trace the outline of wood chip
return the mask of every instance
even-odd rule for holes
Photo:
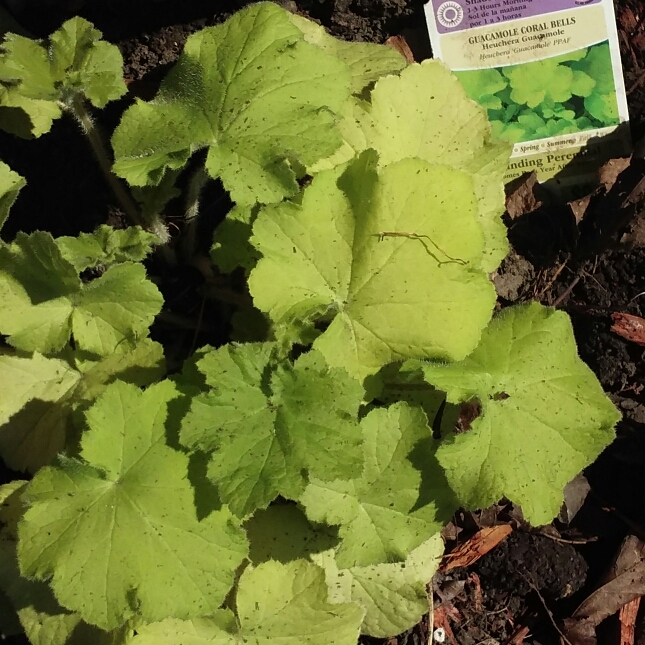
[[[441,571],[445,572],[458,567],[463,567],[471,565],[484,555],[490,551],[509,535],[513,530],[510,525],[505,524],[482,529],[466,541],[444,557],[445,562],[440,568]]]
[[[405,38],[399,35],[389,37],[385,42],[385,45],[390,47],[394,49],[400,53],[408,63],[414,63],[414,56]]]
[[[635,641],[635,628],[641,600],[641,596],[626,604],[619,610],[620,632],[620,645],[634,645]]]
[[[611,331],[630,341],[641,345],[645,345],[645,319],[638,316],[625,313],[620,313],[616,312],[611,316],[614,323],[611,328]]]

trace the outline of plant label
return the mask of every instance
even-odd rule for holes
[[[433,51],[460,79],[469,97],[486,109],[494,136],[514,144],[505,179],[506,183],[535,169],[539,180],[567,199],[579,198],[595,187],[597,170],[607,159],[629,155],[631,144],[628,125],[628,111],[612,0],[429,0],[425,9]]]

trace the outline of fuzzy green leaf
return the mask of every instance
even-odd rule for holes
[[[67,236],[56,238],[56,243],[65,259],[72,263],[76,270],[80,272],[90,267],[94,267],[100,264],[104,266],[130,261],[135,262],[143,260],[151,251],[154,244],[159,242],[157,236],[144,230],[138,226],[121,229],[115,229],[106,225],[101,225],[93,234],[80,233],[78,237],[71,237]]]
[[[55,455],[61,452],[74,435],[73,416],[78,407],[88,405],[116,378],[142,386],[148,385],[165,374],[163,346],[148,339],[142,339],[130,352],[113,354],[101,359],[72,356],[69,361],[53,358],[46,358],[36,353],[32,357],[0,356],[0,380],[5,383],[6,399],[0,407],[0,455],[11,468],[32,473],[51,462]]]
[[[447,392],[448,402],[456,403],[478,399],[483,410],[468,432],[454,436],[439,447],[436,455],[461,503],[468,508],[484,508],[505,496],[522,506],[525,517],[534,525],[549,523],[562,505],[564,486],[596,457],[614,438],[613,428],[621,416],[603,391],[593,373],[578,357],[570,321],[566,314],[533,303],[507,309],[490,324],[476,350],[466,360],[450,365],[424,365],[425,378],[434,386]]]
[[[438,533],[412,551],[404,562],[339,569],[336,563],[334,549],[338,541],[327,527],[310,524],[300,509],[292,505],[273,505],[264,511],[257,512],[245,525],[250,543],[249,557],[254,566],[273,559],[285,563],[300,558],[308,558],[325,569],[330,603],[356,602],[367,611],[360,632],[377,637],[385,637],[402,632],[415,625],[428,610],[428,599],[426,587],[436,570],[444,550],[443,541]]]
[[[76,17],[67,21],[55,32],[50,37],[50,44],[48,52],[53,76],[62,87],[62,92],[71,91],[82,94],[96,107],[102,108],[110,101],[120,98],[127,90],[123,77],[123,59],[117,46],[100,40],[102,33],[82,18]]]
[[[335,561],[333,549],[319,555],[312,555],[312,560],[324,568],[330,593],[329,599],[331,603],[354,602],[365,609],[366,613],[361,629],[362,633],[378,638],[387,638],[394,634],[402,633],[417,624],[428,611],[429,602],[427,586],[438,569],[444,550],[442,537],[438,533],[410,552],[404,562],[396,563],[386,563],[362,567],[358,566],[347,569],[340,569]]]
[[[289,14],[289,19],[303,32],[306,42],[316,45],[322,50],[334,56],[346,64],[350,70],[352,79],[352,93],[359,93],[368,85],[382,76],[399,72],[407,65],[403,56],[391,47],[369,43],[351,42],[340,40],[329,35],[323,27],[296,14]]]
[[[36,353],[30,358],[7,356],[0,356],[0,374],[5,385],[5,398],[0,404],[0,454],[5,462],[13,469],[34,471],[51,461],[54,456],[64,448],[68,430],[68,419],[71,411],[58,404],[77,388],[82,375],[63,360],[46,358]]]
[[[327,600],[327,590],[323,570],[303,559],[284,565],[277,562],[267,562],[254,569],[248,568],[241,576],[236,600],[237,618],[228,610],[222,610],[213,617],[188,621],[170,619],[138,629],[138,635],[132,640],[132,645],[327,645],[356,645],[364,611],[354,603],[330,604]]]
[[[257,214],[257,209],[250,206],[243,206],[235,205],[227,215],[225,220],[215,229],[210,255],[212,262],[224,273],[229,273],[242,266],[247,272],[251,270],[257,262],[259,255],[255,248],[249,243],[252,229],[252,224]]]
[[[48,584],[44,582],[28,580],[20,575],[16,552],[17,538],[17,527],[25,509],[20,497],[28,481],[14,481],[0,488],[0,574],[0,587],[5,593],[19,619],[18,633],[23,631],[32,645],[126,645],[132,625],[126,625],[122,629],[107,633],[83,622],[80,615],[68,612],[57,603]],[[1,625],[0,632],[5,633]]]
[[[372,411],[361,421],[365,442],[365,466],[362,475],[351,481],[324,482],[313,479],[300,499],[310,520],[340,526],[339,533],[343,541],[336,550],[336,562],[340,568],[362,567],[390,562],[404,561],[411,551],[439,532],[456,508],[454,497],[445,482],[428,446],[432,435],[423,411],[401,402],[387,409],[379,408]],[[417,462],[413,454],[424,455]]]
[[[594,92],[601,94],[609,94],[615,92],[615,87],[609,43],[605,41],[589,48],[585,56],[571,63],[572,68],[582,72],[595,81]]]
[[[512,100],[520,104],[525,104],[530,108],[534,108],[546,100],[557,102],[563,102],[568,100],[572,97],[571,87],[573,80],[573,71],[565,65],[561,65],[551,58],[533,62],[529,65],[520,65],[504,68],[504,74],[508,79],[512,89],[511,96]]]
[[[180,438],[184,445],[212,453],[208,475],[218,486],[222,499],[241,517],[266,506],[279,494],[295,499],[305,487],[307,471],[323,479],[351,478],[361,465],[361,432],[356,419],[363,392],[361,385],[340,369],[330,369],[320,355],[312,352],[301,357],[291,369],[279,370],[272,374],[270,368],[272,345],[247,344],[243,346],[227,346],[209,353],[197,365],[213,388],[210,393],[196,397],[183,423]]]
[[[311,524],[301,509],[297,505],[276,503],[263,510],[258,510],[244,525],[250,543],[249,558],[254,566],[272,560],[286,563],[302,558],[307,559],[313,555],[325,552],[337,545],[339,541],[334,530],[326,526]]]
[[[618,107],[615,91],[608,94],[602,94],[594,93],[584,99],[584,104],[586,109],[592,117],[600,121],[602,125],[611,125],[618,122]]]
[[[492,141],[486,112],[466,95],[464,88],[444,64],[434,59],[410,65],[397,76],[388,76],[380,79],[372,90],[369,103],[355,101],[340,127],[348,144],[345,148],[345,157],[340,161],[347,161],[353,153],[372,147],[378,152],[380,165],[385,166],[409,157],[416,157],[433,164],[447,165],[472,175],[477,202],[477,209],[484,235],[485,246],[481,261],[482,269],[488,272],[495,270],[508,251],[506,229],[501,220],[505,202],[503,180],[511,148],[506,142]]]
[[[83,18],[75,17],[65,22],[62,27],[51,35],[48,42],[40,42],[11,33],[6,35],[0,55],[0,128],[24,137],[39,136],[49,130],[54,119],[60,117],[63,106],[70,104],[76,96],[85,97],[96,107],[103,107],[107,102],[117,99],[127,91],[123,78],[123,63],[121,55],[116,46],[100,40],[101,33]]]
[[[192,489],[187,479],[188,457],[165,445],[165,424],[168,405],[178,394],[171,382],[165,381],[142,392],[137,387],[120,382],[112,383],[85,415],[90,430],[82,436],[81,460],[61,459],[59,466],[41,469],[27,488],[24,498],[30,507],[19,526],[18,553],[22,575],[39,579],[51,578],[51,586],[60,604],[78,613],[89,623],[108,630],[120,626],[136,611],[147,621],[161,620],[170,614],[184,619],[215,612],[232,586],[234,573],[246,554],[246,540],[227,509],[215,511],[199,523],[195,515]]]
[[[376,172],[376,156],[366,151],[338,178],[339,169],[319,173],[304,193],[301,203],[285,203],[264,208],[255,221],[251,242],[264,255],[249,277],[249,287],[255,303],[276,325],[313,318],[333,321],[313,346],[323,353],[330,365],[342,367],[359,379],[377,371],[382,365],[404,357],[436,356],[453,360],[465,357],[475,347],[492,311],[496,295],[486,273],[480,268],[484,242],[471,175],[448,166],[432,165],[419,159],[405,159]],[[384,231],[411,232],[414,236],[379,236]]]
[[[245,204],[276,202],[297,192],[298,186],[292,164],[308,165],[332,153],[342,143],[334,122],[350,92],[350,71],[344,63],[304,40],[303,33],[291,23],[286,11],[266,1],[243,9],[222,25],[206,29],[190,37],[177,64],[163,82],[157,98],[149,103],[139,102],[127,111],[113,137],[116,160],[114,171],[134,185],[157,184],[167,168],[180,168],[196,148],[208,147],[207,170],[212,177],[220,177],[236,203]]]
[[[1,230],[8,217],[9,211],[20,191],[26,184],[26,180],[17,173],[13,171],[4,163],[0,161],[0,228]]]
[[[16,555],[17,525],[23,511],[20,496],[28,482],[19,480],[15,480],[0,487],[0,599],[4,605],[0,611],[0,639],[4,640],[7,636],[19,634],[22,630],[18,614],[21,608],[39,601],[41,606],[53,608],[57,605],[45,583],[28,581],[20,576]]]
[[[147,280],[144,267],[139,264],[125,263],[111,267],[99,278],[88,283],[82,283],[73,264],[64,257],[56,242],[48,233],[37,232],[28,236],[20,232],[11,246],[0,248],[0,296],[4,305],[0,312],[0,332],[7,334],[12,345],[24,351],[50,352],[60,350],[73,334],[77,348],[103,355],[114,352],[120,345],[124,351],[133,345],[137,338],[147,335],[148,327],[162,306],[162,296],[154,284]]]
[[[500,109],[502,104],[500,98],[494,95],[506,88],[508,84],[507,80],[497,69],[482,69],[457,72],[454,73],[460,81],[470,98],[477,102],[485,108],[490,109]]]

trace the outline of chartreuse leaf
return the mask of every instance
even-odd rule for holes
[[[8,216],[10,209],[18,195],[19,191],[26,185],[26,180],[17,173],[13,171],[4,163],[0,161],[0,228],[1,230]]]
[[[34,583],[20,577],[16,556],[16,527],[23,510],[20,503],[20,491],[27,485],[27,481],[15,480],[0,487],[0,639],[22,633],[23,629],[20,623],[17,612],[21,598],[27,595],[33,586],[38,585],[47,592],[48,590],[46,583]]]
[[[480,267],[484,243],[472,178],[468,173],[443,165],[432,165],[420,159],[405,159],[376,171],[376,154],[367,150],[339,177],[340,168],[319,173],[305,191],[301,202],[264,207],[255,221],[251,243],[264,255],[250,274],[249,286],[256,307],[268,314],[275,325],[311,318],[333,321],[313,345],[323,353],[330,365],[341,367],[360,379],[376,371],[383,365],[403,357],[440,357],[457,360],[466,356],[477,344],[482,328],[488,323],[496,296],[486,273]],[[382,232],[401,232],[405,235],[380,237]]]
[[[273,3],[263,2],[244,8],[223,24],[203,30],[189,38],[179,61],[163,82],[158,96],[150,103],[139,102],[126,112],[112,139],[116,157],[114,171],[133,185],[157,184],[167,169],[180,168],[196,148],[208,147],[207,170],[212,177],[220,177],[235,203],[244,204],[276,202],[297,192],[298,186],[292,164],[308,165],[332,153],[342,143],[334,122],[349,94],[351,80],[349,68],[337,58],[306,42],[302,31],[292,24],[287,12]]]
[[[122,351],[130,348],[138,337],[147,335],[148,328],[163,303],[161,294],[153,283],[146,279],[145,268],[139,264],[125,263],[110,267],[100,278],[87,283],[81,282],[78,270],[65,256],[49,233],[37,232],[30,235],[19,233],[12,244],[0,249],[0,298],[4,302],[0,312],[0,332],[8,335],[10,344],[24,351],[50,352],[60,350],[73,334],[77,348],[105,356],[122,346]]]
[[[571,68],[559,63],[556,59],[548,58],[543,60],[532,62],[530,66],[526,65],[509,66],[503,69],[504,75],[508,78],[509,84],[512,89],[510,96],[513,101],[519,104],[525,104],[530,108],[534,108],[545,101],[562,102],[569,100],[572,96],[571,87],[573,80],[573,72]]]
[[[349,482],[340,481],[324,482],[313,478],[300,499],[310,520],[340,526],[339,534],[342,539],[335,556],[338,567],[344,569],[404,561],[411,551],[439,532],[457,506],[456,502],[429,447],[432,435],[422,410],[402,402],[388,408],[378,408],[370,412],[363,420],[365,466],[362,475]]]
[[[335,162],[349,160],[352,152],[372,148],[378,152],[380,165],[385,166],[409,157],[417,157],[433,164],[447,165],[472,175],[477,203],[477,208],[484,234],[485,246],[481,261],[482,268],[487,272],[494,271],[508,251],[505,227],[501,221],[505,203],[503,180],[511,148],[508,143],[491,140],[490,127],[485,110],[467,97],[465,90],[444,64],[435,60],[427,60],[420,64],[409,65],[397,76],[387,76],[379,79],[371,93],[369,102],[354,101],[340,128],[347,143],[344,147],[346,156],[342,159],[334,158]]]
[[[67,21],[50,36],[48,54],[52,73],[56,79],[59,92],[73,92],[82,94],[96,107],[103,107],[109,102],[119,98],[128,91],[123,78],[123,59],[117,46],[101,40],[102,33],[86,20],[76,17]]]
[[[608,41],[590,47],[586,57],[572,64],[576,69],[594,79],[595,85],[591,94],[585,96],[584,103],[586,109],[592,117],[600,121],[602,125],[611,125],[618,122],[618,109],[611,57]]]
[[[0,487],[0,565],[0,587],[15,614],[17,625],[12,633],[21,633],[23,630],[33,645],[62,645],[67,642],[70,635],[80,625],[81,619],[79,615],[67,612],[57,603],[49,587],[45,582],[28,580],[20,575],[16,554],[17,534],[17,525],[24,511],[20,496],[28,482],[24,481],[15,481]],[[3,628],[0,632],[7,634]]]
[[[239,517],[243,517],[269,504],[278,494],[295,499],[305,487],[307,473],[325,479],[350,479],[362,467],[361,430],[356,420],[363,393],[361,385],[340,369],[329,368],[319,354],[311,352],[299,358],[293,366],[271,371],[272,344],[249,344],[241,346],[226,346],[209,353],[197,363],[213,390],[193,399],[190,412],[183,421],[180,439],[184,445],[212,453],[208,475],[218,486],[221,497]]]
[[[0,381],[4,383],[7,396],[0,405],[0,455],[11,468],[21,471],[35,472],[41,467],[50,463],[57,453],[62,451],[74,434],[73,416],[78,407],[88,405],[116,378],[142,386],[148,385],[162,377],[165,371],[162,345],[144,338],[127,353],[118,353],[102,358],[73,356],[67,361],[56,358],[47,358],[37,353],[30,357],[0,355]]]
[[[41,42],[11,33],[6,35],[0,54],[0,128],[24,137],[39,136],[49,130],[54,119],[60,117],[63,109],[77,96],[86,97],[95,107],[103,107],[107,102],[117,99],[127,91],[123,78],[123,63],[121,55],[116,46],[100,40],[101,33],[88,22],[77,16],[65,22],[62,27],[51,35],[48,42]]]
[[[59,465],[39,470],[22,497],[29,506],[19,526],[18,558],[23,576],[51,580],[51,586],[60,605],[80,614],[87,622],[107,630],[118,627],[136,613],[146,621],[156,621],[170,615],[185,619],[216,612],[232,585],[235,571],[246,555],[246,540],[227,508],[215,511],[199,523],[195,514],[192,489],[187,478],[188,458],[165,444],[165,426],[168,404],[179,395],[172,382],[164,381],[142,392],[135,386],[119,382],[112,383],[85,415],[89,429],[82,437],[81,460],[61,458]]]
[[[396,73],[403,69],[407,64],[403,56],[392,48],[386,46],[369,43],[349,42],[337,39],[327,33],[323,27],[296,14],[288,13],[289,18],[303,33],[306,41],[319,47],[324,51],[336,57],[346,64],[350,69],[352,81],[352,93],[359,93],[362,89],[382,76]]]
[[[453,364],[426,364],[423,369],[428,382],[447,392],[448,401],[455,403],[477,399],[483,410],[468,432],[451,437],[437,449],[436,456],[461,503],[468,508],[486,507],[504,496],[521,505],[526,518],[534,525],[547,524],[557,514],[562,502],[564,486],[599,454],[614,438],[613,428],[621,416],[603,392],[593,373],[578,357],[570,321],[566,314],[533,303],[507,309],[491,322],[476,350],[466,360]]]
[[[403,363],[395,363],[387,365],[377,374],[366,381],[369,394],[366,399],[378,400],[381,405],[390,405],[397,402],[404,401],[413,406],[418,406],[425,412],[429,424],[442,436],[453,429],[459,414],[459,407],[445,402],[445,393],[431,386],[424,378],[423,372],[416,361],[407,361]],[[435,427],[435,423],[440,421],[440,426]]]
[[[79,272],[98,265],[108,266],[113,264],[131,261],[136,262],[143,260],[151,251],[158,239],[153,233],[148,232],[137,226],[119,230],[106,225],[101,225],[97,230],[90,234],[80,233],[78,237],[71,237],[65,236],[56,238],[56,243],[65,259],[72,263],[75,268]]]
[[[387,563],[361,567],[357,566],[346,569],[340,569],[335,561],[333,549],[321,554],[312,554],[312,560],[324,568],[330,593],[329,599],[331,603],[354,602],[365,609],[366,613],[361,630],[365,634],[383,639],[402,632],[417,624],[428,611],[428,595],[427,586],[437,570],[444,551],[444,545],[441,535],[437,533],[413,550],[403,562]]]
[[[8,466],[16,470],[35,472],[38,468],[50,462],[53,457],[64,448],[67,436],[70,409],[58,404],[77,388],[82,375],[63,360],[46,358],[36,352],[31,358],[8,356],[0,356],[0,373],[6,394],[0,404],[0,454]]]
[[[322,569],[304,560],[287,563],[269,562],[245,570],[240,579],[236,599],[237,617],[229,610],[221,610],[212,617],[183,621],[170,618],[161,622],[139,628],[132,645],[350,645],[355,645],[359,636],[364,611],[355,603],[333,604],[328,602],[324,573]]]
[[[5,594],[15,612],[18,622],[16,634],[23,631],[33,645],[115,645],[125,644],[131,630],[130,624],[108,633],[89,625],[82,620],[80,615],[68,612],[58,604],[49,586],[45,582],[28,580],[20,575],[16,553],[18,523],[25,510],[20,497],[28,481],[14,481],[0,488],[0,570],[0,588]],[[0,628],[0,632],[6,635],[6,629]]]
[[[615,86],[610,53],[609,43],[605,41],[589,48],[586,55],[574,61],[571,65],[573,69],[583,72],[595,81],[594,91],[599,94],[607,94],[615,92]],[[581,50],[583,54],[586,50]]]
[[[404,562],[339,569],[335,562],[333,546],[338,542],[327,527],[311,525],[300,509],[293,505],[273,505],[264,511],[258,511],[245,525],[250,543],[249,557],[254,566],[272,559],[285,563],[300,558],[309,558],[325,569],[330,603],[356,602],[367,611],[360,631],[365,634],[384,637],[402,632],[416,624],[428,609],[427,585],[436,570],[445,549],[440,535],[436,534],[411,552]]]
[[[308,558],[313,554],[323,553],[337,545],[340,541],[331,527],[320,525],[313,526],[299,507],[292,503],[274,503],[266,509],[257,511],[244,525],[249,542],[249,560],[256,566],[264,562],[273,560],[285,563],[304,558]]]
[[[465,89],[469,97],[487,109],[499,109],[503,106],[501,100],[496,94],[506,88],[508,84],[507,80],[497,69],[490,69],[472,70],[457,72],[455,74]]]
[[[259,257],[258,251],[248,242],[252,231],[252,224],[257,215],[257,207],[235,205],[229,212],[224,220],[214,232],[213,243],[210,253],[211,261],[224,273],[230,273],[239,266],[244,268],[248,273],[255,265]]]

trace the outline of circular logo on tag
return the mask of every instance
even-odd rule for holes
[[[464,15],[464,11],[460,4],[452,0],[448,0],[442,3],[438,8],[436,14],[437,19],[441,25],[447,28],[453,28],[457,26],[462,22]]]

